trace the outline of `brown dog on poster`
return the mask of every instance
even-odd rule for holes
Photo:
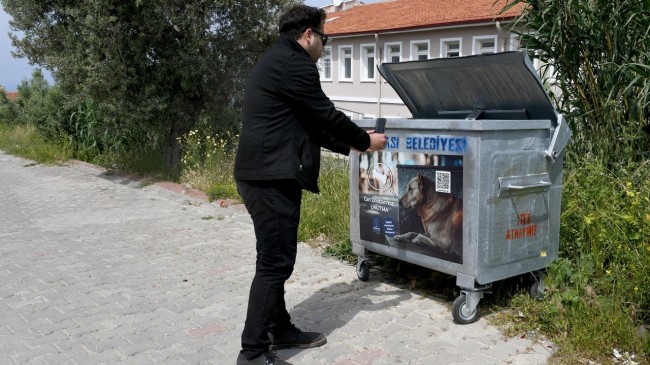
[[[410,232],[394,236],[395,241],[407,241],[417,245],[429,245],[447,254],[462,255],[462,222],[463,218],[462,201],[451,194],[437,192],[433,182],[427,176],[419,175],[408,183],[406,192],[402,195],[399,201],[400,207],[406,209],[414,209],[421,219],[425,234]]]

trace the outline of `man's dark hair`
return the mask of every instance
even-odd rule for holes
[[[285,33],[297,40],[301,35],[307,28],[317,29],[326,18],[326,14],[324,10],[319,8],[302,5],[296,5],[290,9],[280,17],[279,24],[279,29],[280,33]]]

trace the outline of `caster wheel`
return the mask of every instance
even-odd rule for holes
[[[540,282],[534,282],[530,288],[529,293],[530,297],[533,299],[540,301],[543,299],[544,293],[540,284]]]
[[[370,275],[370,265],[368,264],[368,260],[364,260],[358,259],[356,266],[356,272],[359,279],[360,280],[364,282],[368,280]]]
[[[466,301],[466,294],[462,294],[454,300],[452,307],[452,314],[454,319],[456,323],[461,324],[468,324],[473,323],[477,321],[479,317],[479,310],[478,305],[472,312],[467,308]]]

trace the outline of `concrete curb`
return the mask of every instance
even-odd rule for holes
[[[205,193],[199,190],[189,187],[185,185],[168,181],[155,181],[151,184],[173,192],[178,193],[193,198],[216,205],[223,208],[231,208],[239,212],[246,212],[245,206],[238,201],[233,199],[218,199],[210,202],[209,196]],[[73,165],[80,166],[98,171],[105,174],[110,172],[109,170],[101,166],[95,165],[81,160],[71,159],[69,162]],[[134,182],[148,185],[151,181],[150,179],[137,176],[136,175],[120,173],[113,173],[113,174],[133,181]]]

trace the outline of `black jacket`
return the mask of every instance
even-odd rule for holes
[[[303,188],[313,192],[318,192],[318,180],[320,164],[320,146],[341,154],[348,155],[351,146],[363,152],[370,146],[370,137],[366,132],[355,124],[343,113],[337,110],[322,90],[317,67],[303,47],[295,40],[283,34],[277,41],[262,57],[254,69],[246,84],[243,109],[243,124],[236,158],[234,175],[236,180],[268,180],[295,179]]]

